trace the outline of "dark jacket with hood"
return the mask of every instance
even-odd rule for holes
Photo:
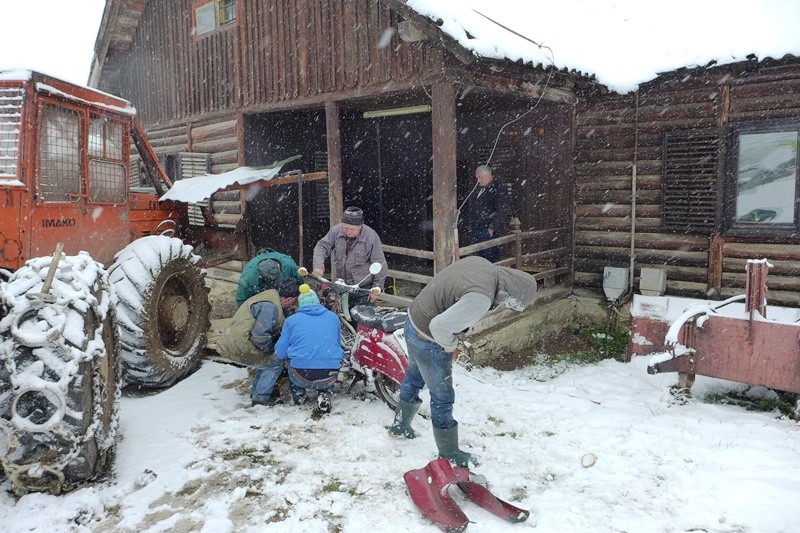
[[[268,248],[264,248],[258,252],[256,256],[246,264],[239,279],[237,291],[235,298],[238,306],[242,305],[248,298],[265,290],[279,288],[282,279],[294,279],[300,284],[305,282],[298,272],[299,268],[293,258],[287,255]],[[263,280],[260,275],[258,264],[267,259],[275,261],[280,265],[280,274],[278,278],[273,280]]]
[[[493,307],[504,306],[516,311],[522,311],[533,302],[537,287],[535,277],[519,270],[495,265],[482,257],[470,256],[453,263],[438,273],[412,302],[409,308],[409,315],[415,328],[426,337],[439,343],[447,350],[455,349],[455,339],[451,336],[445,340],[436,339],[431,329],[431,322],[450,309],[466,295],[478,302],[485,302],[485,308],[476,312],[468,313],[467,322],[455,320],[460,329],[451,331],[452,334],[472,326],[479,320],[481,315]]]

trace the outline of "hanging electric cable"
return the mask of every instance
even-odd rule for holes
[[[496,25],[513,34],[535,45],[540,49],[545,49],[549,52],[550,58],[550,68],[545,82],[534,104],[523,113],[502,125],[498,131],[488,157],[484,164],[490,165],[501,136],[506,127],[520,120],[531,113],[537,108],[547,92],[550,83],[555,74],[556,69],[553,51],[550,47],[536,42],[504,25],[481,13],[474,9],[472,11]],[[462,202],[455,213],[454,224],[453,228],[455,240],[454,252],[455,260],[459,260],[459,250],[458,227],[461,211],[478,186],[478,182],[476,182],[472,189]]]

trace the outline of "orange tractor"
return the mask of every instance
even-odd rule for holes
[[[39,489],[57,493],[103,473],[113,454],[121,385],[155,388],[169,386],[195,369],[206,343],[210,309],[203,267],[233,259],[247,259],[250,254],[246,233],[241,227],[220,229],[206,207],[201,208],[201,223],[190,223],[188,203],[158,200],[172,187],[128,101],[31,71],[0,71],[0,266],[6,279],[0,286],[0,457],[2,468],[17,494]],[[131,151],[138,152],[141,168],[131,173]]]

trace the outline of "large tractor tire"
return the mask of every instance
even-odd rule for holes
[[[78,256],[62,256],[49,292],[41,293],[53,258],[40,258],[31,260],[2,285],[2,305],[5,315],[0,322],[0,461],[14,491],[20,495],[32,491],[63,492],[81,483],[98,478],[112,461],[118,424],[119,377],[115,346],[115,336],[107,275],[102,266],[82,251]]]
[[[180,239],[163,236],[148,236],[136,240],[117,254],[114,264],[109,271],[109,280],[113,288],[113,301],[116,311],[119,352],[125,384],[143,388],[161,388],[170,386],[196,369],[206,343],[207,333],[210,326],[208,291],[205,285],[205,272],[197,266],[200,257],[192,253],[192,247],[183,243]]]

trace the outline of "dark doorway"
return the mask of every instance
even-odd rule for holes
[[[343,117],[342,124],[343,191],[345,205],[357,205],[364,210],[366,223],[378,232],[385,244],[424,250],[433,250],[432,199],[432,136],[431,117],[428,112],[415,115],[364,119],[359,116]],[[400,257],[389,257],[390,268],[406,268],[410,266]]]
[[[306,174],[326,170],[326,133],[324,112],[313,110],[301,110],[248,115],[244,121],[245,165],[250,166],[263,166],[297,155],[301,157],[284,165],[281,172],[300,171]],[[256,250],[266,247],[288,254],[300,262],[300,239],[298,209],[298,196],[300,188],[295,184],[264,187],[256,191],[251,191],[246,199],[250,238]],[[324,235],[329,226],[326,182],[303,183],[303,262],[311,267],[311,254],[316,241]]]

